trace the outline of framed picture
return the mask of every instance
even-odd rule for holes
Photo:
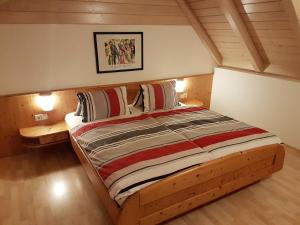
[[[139,70],[143,70],[143,32],[94,32],[94,40],[96,59],[96,65],[97,73],[105,73],[118,72]]]

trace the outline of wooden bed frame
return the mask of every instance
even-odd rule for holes
[[[143,189],[130,196],[121,207],[111,198],[105,185],[92,165],[90,161],[75,139],[70,135],[72,145],[84,168],[90,180],[106,209],[113,223],[117,225],[152,225],[160,223],[170,219],[219,198],[258,181],[267,177],[273,173],[280,170],[283,166],[285,151],[283,146],[279,144],[275,144],[256,148],[241,152],[231,154],[193,167],[166,178]]]

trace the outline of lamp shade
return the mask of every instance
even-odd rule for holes
[[[176,88],[175,88],[177,93],[181,93],[185,91],[186,85],[186,83],[184,79],[177,79],[176,82]]]
[[[50,93],[51,94],[41,94],[38,96],[37,97],[37,104],[40,108],[41,110],[46,111],[52,111],[54,108],[55,100],[54,96]]]

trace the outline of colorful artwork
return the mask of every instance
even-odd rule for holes
[[[135,39],[112,39],[107,42],[104,43],[105,47],[105,53],[108,64],[108,65],[129,64],[134,64],[135,62]]]
[[[100,73],[116,72],[136,70],[143,70],[143,34],[139,32],[134,33],[94,33],[95,44],[96,56],[97,72]]]

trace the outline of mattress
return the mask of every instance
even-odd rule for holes
[[[111,118],[109,119],[82,124],[79,119],[75,118],[70,115],[66,116],[66,120],[71,130],[71,134],[75,138],[98,172],[99,176],[107,187],[112,199],[116,200],[121,206],[127,197],[139,190],[181,170],[199,164],[233,153],[244,151],[254,148],[268,145],[281,143],[281,140],[276,136],[266,131],[211,111],[197,107],[188,107],[184,106],[171,110],[156,111],[156,112],[144,114],[137,112],[132,115]]]

